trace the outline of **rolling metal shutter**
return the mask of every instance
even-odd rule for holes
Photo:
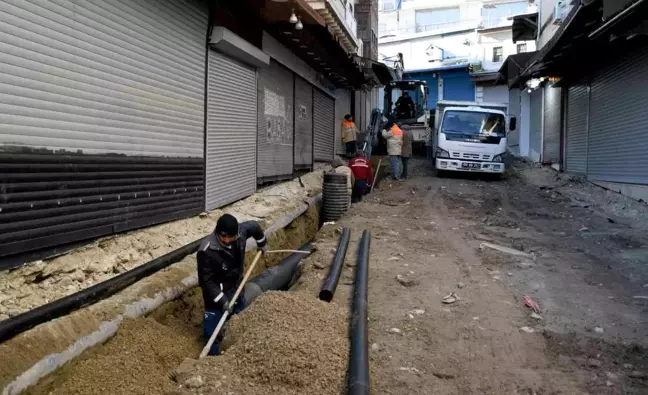
[[[509,103],[509,93],[507,85],[498,85],[496,86],[483,86],[483,102],[490,103]]]
[[[530,123],[529,152],[532,159],[537,162],[541,161],[542,145],[542,123],[543,119],[542,115],[543,109],[543,89],[536,89],[530,93]]]
[[[296,169],[312,168],[313,160],[313,87],[301,77],[295,76],[295,139],[294,164]]]
[[[544,88],[544,106],[543,115],[544,119],[543,124],[543,154],[542,159],[543,163],[560,163],[561,125],[561,110],[562,88],[553,88],[547,85]]]
[[[0,181],[0,257],[97,237],[197,214],[203,209],[205,46],[208,11],[202,2],[152,2],[147,0],[30,1],[0,1]]]
[[[645,113],[648,106],[648,95],[646,91],[648,84],[648,48],[643,47],[610,65],[593,78],[591,88],[587,156],[587,175],[589,179],[600,181],[633,183],[644,184],[648,183],[648,157],[645,153],[648,148],[646,133],[648,129],[648,118]]]
[[[577,85],[569,87],[567,97],[566,122],[566,154],[565,161],[566,171],[578,175],[585,175],[587,168],[587,126],[589,107],[589,87],[585,85]]]
[[[511,152],[515,155],[520,155],[520,141],[521,117],[521,106],[520,89],[514,88],[507,92],[508,96],[509,110],[509,115],[516,117],[517,121],[516,130],[510,131],[507,140],[508,147]]]
[[[465,73],[457,74],[450,76],[443,76],[443,100],[471,101],[475,101],[475,85],[466,71]]]
[[[338,154],[342,154],[346,153],[346,148],[344,144],[342,144],[341,133],[342,120],[344,119],[344,116],[351,113],[351,98],[350,91],[346,89],[339,89],[336,91],[335,110],[335,136],[337,148],[336,153]]]
[[[314,88],[314,113],[313,117],[314,121],[314,157],[315,161],[332,161],[334,157],[335,121],[334,117],[335,111],[335,107],[334,100],[322,92]]]
[[[270,65],[260,70],[258,74],[258,128],[257,163],[257,177],[259,182],[291,178],[293,170],[293,106],[294,100],[293,73],[272,59]]]
[[[256,70],[214,50],[209,50],[208,90],[206,152],[206,210],[211,210],[222,206],[253,194],[256,189],[257,92],[256,77]]]

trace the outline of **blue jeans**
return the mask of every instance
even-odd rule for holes
[[[208,310],[204,312],[203,329],[204,342],[207,343],[209,339],[215,330],[223,315],[223,311],[219,310]],[[220,344],[223,339],[223,328],[221,330],[211,347],[208,355],[220,355]],[[228,316],[228,320],[234,314],[238,314],[248,306],[242,294],[240,295],[232,311],[232,315]]]
[[[401,159],[400,155],[391,155],[390,157],[389,155],[390,164],[392,171],[392,177],[395,179],[399,179],[401,175],[401,171],[400,167]]]

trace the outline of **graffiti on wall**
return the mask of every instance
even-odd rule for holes
[[[301,120],[307,120],[307,107],[304,105],[300,105],[299,107],[298,118]]]
[[[292,139],[292,126],[290,128],[288,111],[290,108],[286,104],[286,98],[265,87],[264,92],[265,97],[264,104],[264,112],[266,124],[266,132],[267,142],[271,144],[275,144],[290,143]]]

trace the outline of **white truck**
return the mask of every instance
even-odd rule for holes
[[[507,117],[507,105],[498,103],[483,103],[459,101],[438,101],[437,104],[431,143],[437,174],[441,175],[447,171],[459,171],[504,174],[507,156],[507,138],[508,132],[516,129],[516,120],[515,116]]]

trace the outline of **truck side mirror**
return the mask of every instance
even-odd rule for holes
[[[510,131],[512,131],[516,130],[516,128],[517,120],[515,116],[511,116],[510,119],[509,127]]]

